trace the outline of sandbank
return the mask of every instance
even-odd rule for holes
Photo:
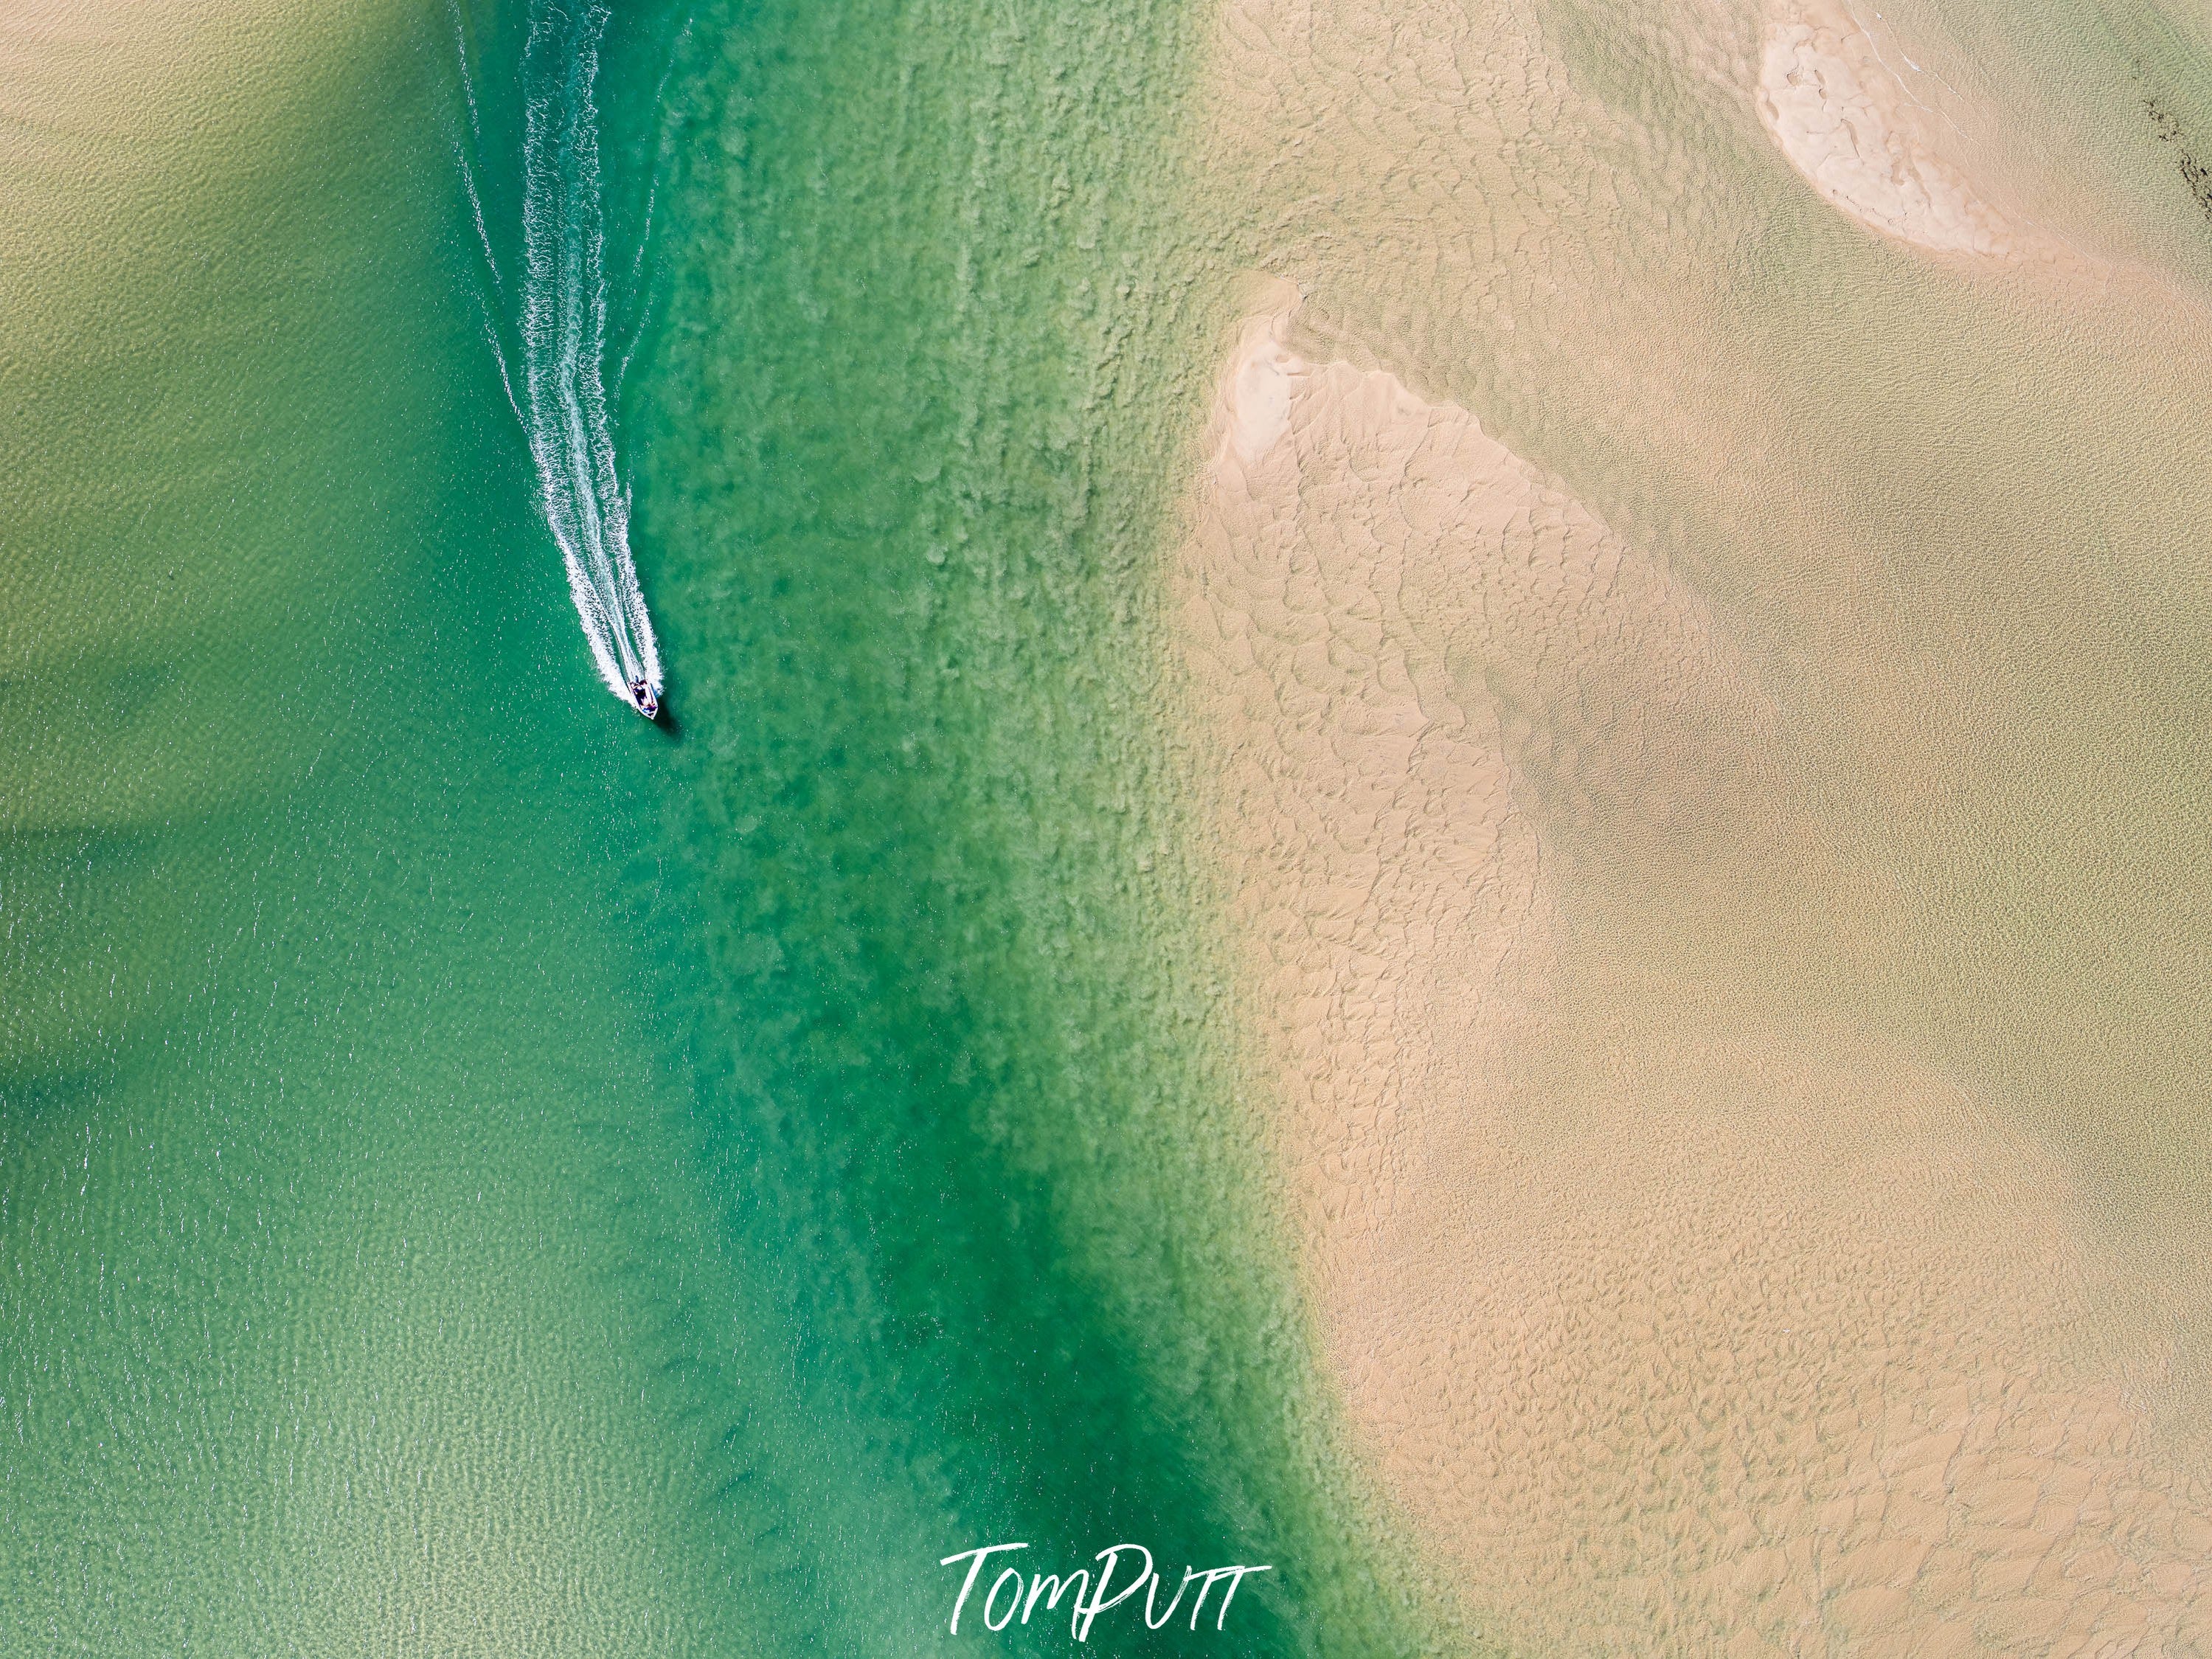
[[[2081,1200],[2056,1160],[2006,1138],[1968,1094],[1868,1042],[1846,1060],[1631,979],[1566,989],[1554,982],[1574,874],[1522,800],[1572,787],[1646,795],[1692,706],[1752,765],[1768,714],[1694,596],[1453,407],[1424,402],[1387,372],[1306,361],[1287,343],[1293,300],[1277,287],[1242,328],[1225,366],[1178,582],[1183,636],[1250,975],[1248,1004],[1276,1080],[1320,1336],[1357,1443],[1489,1627],[1567,1652],[2092,1652],[2130,1638],[2183,1651],[2212,1639],[2212,1495],[2160,1460],[2124,1376],[2081,1363],[2075,1340],[2112,1273],[2083,1235]],[[1521,757],[1544,742],[1574,751],[1534,787]]]

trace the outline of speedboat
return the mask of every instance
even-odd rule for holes
[[[628,691],[630,701],[640,714],[649,720],[656,719],[659,709],[659,696],[658,689],[641,678],[629,682]]]

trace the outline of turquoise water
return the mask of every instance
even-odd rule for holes
[[[548,520],[514,289],[528,249],[531,9],[393,6],[270,48],[295,90],[233,130],[195,125],[153,238],[86,211],[112,256],[46,307],[63,322],[0,368],[30,423],[8,470],[0,997],[0,1649],[124,1653],[910,1653],[949,1637],[952,1551],[1023,1538],[1046,1567],[1133,1539],[1166,1565],[1275,1563],[1240,1592],[1231,1630],[1097,1632],[1119,1650],[1406,1653],[1428,1628],[1334,1459],[1219,1003],[1223,973],[1181,845],[1160,727],[1153,587],[1223,272],[1180,214],[1171,155],[1200,52],[1195,10],[1133,1],[1104,5],[620,8],[598,44],[604,325],[605,411],[573,508],[617,501],[661,644],[672,720],[649,726],[605,696]],[[1043,1650],[1069,1638],[1040,1617],[979,1645]]]

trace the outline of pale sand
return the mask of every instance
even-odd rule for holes
[[[2106,221],[2112,182],[2093,169],[2069,179],[2022,139],[2022,124],[1997,106],[1980,70],[2020,74],[2018,64],[1977,64],[1974,54],[1948,42],[1939,65],[1929,22],[1902,27],[1899,9],[1849,0],[1771,0],[1760,27],[1753,104],[1768,137],[1819,195],[1847,217],[1881,235],[1928,252],[2101,284],[2120,280],[2148,290],[2131,301],[2149,308],[2205,303],[2201,295],[2132,256],[2128,236]],[[1715,64],[1728,82],[1748,81],[1743,65]],[[2123,105],[2116,114],[2124,125],[2136,112]]]
[[[1976,1102],[1864,1040],[1831,1048],[1624,972],[1578,995],[1556,981],[1573,878],[1516,794],[1532,735],[1551,744],[1548,774],[1667,820],[1685,789],[1723,799],[1761,772],[1773,717],[1693,595],[1449,404],[1425,403],[1388,373],[1308,361],[1286,343],[1292,299],[1280,286],[1264,295],[1229,356],[1177,581],[1209,792],[1252,953],[1251,1008],[1279,1084],[1314,1305],[1355,1439],[1486,1628],[1536,1650],[1685,1653],[2197,1652],[2212,1642],[2212,1531],[2207,1496],[2146,1451],[2144,1416],[2115,1369],[2083,1364],[2079,1334],[2096,1298],[2122,1293],[2081,1231],[2077,1197],[2052,1159],[1994,1133]]]
[[[2037,243],[2033,232],[2014,224],[1981,196],[1955,155],[1966,140],[1956,118],[1922,97],[1923,90],[1941,98],[1942,87],[1892,40],[1888,53],[1845,0],[1798,0],[1785,7],[1766,31],[1759,69],[1758,107],[1762,119],[1784,155],[1830,203],[1874,230],[1931,250],[2005,259],[2021,258]]]

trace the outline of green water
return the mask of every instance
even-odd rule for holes
[[[1407,1653],[1430,1627],[1334,1460],[1218,1002],[1221,981],[1157,739],[1156,571],[1224,272],[1179,214],[1173,143],[1201,57],[1203,9],[1120,0],[1100,7],[766,4],[617,13],[600,70],[617,325],[646,325],[619,410],[639,564],[667,657],[672,728],[648,727],[598,688],[481,319],[491,295],[456,160],[471,62],[482,200],[495,254],[514,240],[519,8],[417,6],[270,22],[260,112],[186,123],[150,229],[84,189],[84,261],[9,299],[54,321],[0,362],[11,407],[0,589],[0,1650],[115,1654],[911,1653],[950,1642],[951,1552],[1018,1538],[1063,1568],[1127,1538],[1181,1565],[1267,1561],[1223,1633],[1101,1621],[1108,1650]],[[967,1644],[1045,1650],[1069,1639],[1042,1618]]]

